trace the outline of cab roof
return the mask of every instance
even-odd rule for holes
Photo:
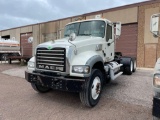
[[[109,24],[113,23],[107,19],[101,18],[96,19],[98,18],[94,19],[90,19],[84,20],[80,20],[68,23],[67,25],[66,23],[66,26],[70,24],[83,22],[90,21],[95,21],[95,20],[99,21],[103,21],[107,23],[111,23]]]

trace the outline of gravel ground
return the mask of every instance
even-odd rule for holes
[[[142,70],[138,69],[132,76],[127,76],[125,75],[121,76],[114,81],[104,87],[101,99],[99,103],[96,107],[92,108],[87,108],[82,105],[79,99],[79,95],[77,93],[73,93],[65,92],[54,90],[48,93],[44,94],[40,94],[34,91],[31,87],[29,83],[25,81],[24,76],[24,71],[26,68],[26,66],[19,66],[18,63],[11,64],[11,65],[2,63],[4,64],[0,64],[0,108],[0,120],[62,120],[60,119],[67,120],[71,119],[76,120],[86,120],[90,119],[95,120],[151,120],[152,118],[151,114],[152,100],[153,93],[152,90],[152,76],[153,70]]]

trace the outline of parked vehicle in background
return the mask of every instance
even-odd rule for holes
[[[153,88],[155,93],[153,99],[153,113],[152,111],[153,116],[153,120],[160,120],[160,58],[159,58],[156,63],[155,66],[154,70],[153,83]],[[159,24],[160,20],[159,22],[160,13],[156,14],[155,14],[151,16],[150,30],[154,37],[160,37],[159,28]]]
[[[9,56],[19,56],[20,54],[20,44],[17,40],[16,41],[14,37],[11,39],[5,39],[0,37],[0,60],[6,61],[7,60]]]
[[[12,39],[10,39],[10,36],[2,36],[2,39],[0,35],[0,60],[3,61],[7,61],[8,59],[8,63],[11,64],[12,60],[27,61],[32,57],[32,44],[33,40],[32,33],[27,33],[25,34],[21,34],[20,39],[20,43],[19,41],[14,38],[16,37],[12,37]]]
[[[121,22],[112,22],[106,19],[97,18],[95,19],[85,20],[72,22],[66,25],[64,34],[64,38],[57,40],[44,43],[38,45],[35,51],[35,56],[29,60],[28,65],[28,69],[25,73],[25,79],[30,82],[34,90],[42,93],[47,92],[51,89],[55,89],[74,92],[78,92],[80,97],[81,102],[86,106],[91,107],[95,106],[99,101],[102,91],[103,85],[111,80],[115,80],[118,77],[123,74],[131,75],[132,73],[136,71],[136,59],[131,57],[122,56],[122,53],[118,52],[115,53],[115,43],[116,39],[118,39],[121,34]]]

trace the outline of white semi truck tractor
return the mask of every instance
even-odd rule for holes
[[[120,36],[121,32],[121,22],[112,22],[106,19],[97,18],[95,19],[84,20],[72,22],[66,25],[64,31],[64,38],[61,39],[40,44],[36,47],[35,56],[30,59],[28,63],[28,69],[25,73],[25,79],[30,82],[33,89],[41,93],[45,93],[52,89],[56,89],[66,91],[74,92],[78,92],[80,97],[81,102],[86,106],[90,107],[94,107],[99,101],[102,91],[103,86],[110,81],[115,80],[119,76],[123,74],[131,75],[132,73],[136,71],[136,58],[122,56],[122,53],[118,52],[115,52],[115,45],[116,39]]]
[[[159,58],[156,63],[154,69],[153,84],[153,88],[155,95],[154,93],[153,102],[153,107],[152,112],[153,116],[153,120],[160,120],[160,58]],[[159,26],[159,21],[160,13],[156,14],[155,14],[151,16],[150,25],[150,30],[154,37],[160,37]]]

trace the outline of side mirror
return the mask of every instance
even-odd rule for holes
[[[150,24],[150,28],[151,34],[152,32],[154,37],[158,37],[159,33],[159,15],[155,15],[157,14],[151,16]]]
[[[116,22],[116,28],[115,26],[116,32],[115,34],[118,38],[121,34],[121,22]]]
[[[71,33],[69,37],[70,42],[71,41],[74,41],[76,37],[76,34],[75,33]]]

